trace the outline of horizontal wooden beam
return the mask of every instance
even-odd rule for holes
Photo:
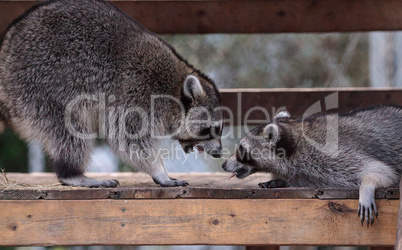
[[[182,199],[166,200],[159,200],[98,200],[10,201],[0,201],[0,246],[52,246],[85,245],[189,245],[197,244],[208,245],[317,245],[388,246],[394,245],[398,210],[398,201],[377,200],[379,215],[371,228],[361,225],[356,212],[358,204],[357,200],[269,200],[246,200],[194,199],[186,200]]]
[[[193,1],[189,0],[173,1],[162,0],[124,1],[112,1],[124,11],[132,16],[146,27],[156,33],[267,33],[290,32],[341,32],[387,30],[402,30],[402,2],[398,0],[361,0],[357,1],[343,0],[272,0],[268,1],[262,0],[205,0]],[[19,15],[39,1],[0,0],[0,32],[4,31],[8,24]]]
[[[87,188],[69,189],[30,188],[5,190],[0,192],[0,200],[76,200],[99,199],[174,199],[178,198],[187,199],[320,199],[324,200],[333,199],[358,199],[359,195],[359,190],[350,188],[288,188],[262,189],[257,186],[253,188],[242,188],[202,187],[189,185],[191,186],[167,188],[157,186],[145,187],[129,186],[114,188],[101,188],[91,189]],[[377,189],[375,195],[376,199],[398,199],[399,192],[399,188],[388,188],[386,189]]]
[[[185,187],[179,187],[167,188],[156,185],[148,175],[141,173],[123,173],[103,174],[89,173],[89,176],[98,179],[116,179],[120,181],[121,186],[114,188],[86,188],[68,187],[60,185],[57,180],[54,173],[36,173],[32,174],[8,173],[7,176],[9,183],[0,182],[0,200],[80,200],[103,199],[174,199],[178,198],[185,199],[320,199],[324,200],[333,199],[358,199],[359,193],[358,188],[288,188],[266,189],[259,188],[258,183],[270,180],[271,176],[267,174],[255,174],[244,180],[232,179],[228,179],[229,173],[173,173],[172,177],[185,180],[191,184]],[[399,188],[376,189],[376,199],[399,199]]]
[[[228,120],[225,124],[240,125],[256,125],[270,121],[279,110],[286,109],[293,116],[302,116],[313,105],[317,103],[321,106],[321,112],[348,112],[354,109],[384,104],[402,106],[402,88],[306,88],[286,88],[282,89],[225,89],[221,90],[222,96],[222,105],[226,107],[231,111],[231,115],[225,111],[225,116]]]
[[[376,190],[376,199],[379,215],[372,227],[361,226],[357,216],[358,196],[358,189],[327,188],[325,189],[301,188],[261,189],[256,187],[256,183],[267,180],[267,174],[257,174],[242,181],[227,178],[226,173],[206,173],[172,174],[173,177],[190,181],[189,187],[162,188],[154,184],[150,178],[141,173],[114,173],[110,174],[90,173],[89,176],[99,179],[116,178],[122,183],[119,188],[81,188],[60,186],[53,173],[39,173],[29,174],[9,173],[0,177],[0,246],[56,246],[79,245],[189,245],[193,244],[212,245],[325,245],[388,246],[394,245],[398,210],[398,190],[394,188]]]

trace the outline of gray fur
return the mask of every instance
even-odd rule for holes
[[[402,170],[402,107],[381,106],[354,111],[348,114],[341,114],[315,115],[304,120],[282,116],[276,118],[273,123],[260,126],[251,131],[240,141],[238,150],[223,165],[224,170],[235,173],[238,178],[243,178],[253,173],[261,171],[273,173],[275,177],[285,179],[288,185],[298,187],[360,187],[359,212],[362,222],[366,219],[372,223],[377,210],[374,201],[374,188],[384,188],[398,184]],[[326,138],[334,138],[338,135],[338,142],[330,140],[326,146],[335,149],[324,152],[320,147],[312,145],[311,139],[324,145]],[[276,186],[277,180],[273,182],[261,183],[260,187]]]
[[[162,161],[152,154],[151,150],[157,150],[161,141],[154,136],[163,136],[177,140],[188,150],[194,146],[209,153],[215,157],[221,157],[220,131],[216,136],[199,137],[200,131],[216,125],[222,128],[222,113],[213,109],[220,107],[220,95],[214,83],[207,77],[187,63],[166,43],[116,8],[110,3],[97,0],[55,0],[35,7],[14,22],[5,34],[0,53],[0,118],[23,138],[29,141],[34,139],[40,141],[52,160],[54,169],[60,181],[67,185],[86,186],[116,186],[118,182],[110,180],[101,183],[84,177],[84,168],[87,163],[96,137],[104,138],[121,158],[135,168],[151,175],[157,184],[164,186],[187,185],[184,181],[169,179]],[[148,152],[149,158],[145,159],[131,157],[129,148],[134,145],[142,152]],[[208,121],[201,124],[186,122],[190,120],[199,120],[209,116],[204,114],[205,110],[210,113]],[[149,118],[143,119],[133,108],[143,111]],[[194,85],[196,90],[190,99],[186,90],[194,90]],[[170,98],[151,98],[156,95]],[[70,131],[79,131],[82,135],[74,134]],[[78,98],[84,97],[84,101],[74,101]],[[188,119],[184,123],[183,116]],[[151,116],[153,109],[155,114]]]

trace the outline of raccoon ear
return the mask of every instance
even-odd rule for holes
[[[269,124],[263,129],[264,137],[267,141],[268,142],[270,147],[274,147],[277,143],[279,139],[279,129],[277,125],[275,124]]]
[[[275,119],[280,118],[290,118],[290,114],[285,110],[286,111],[282,111],[276,114]]]
[[[201,97],[205,96],[205,92],[200,82],[197,77],[193,76],[194,75],[189,75],[185,80],[183,88],[183,91],[184,95],[193,100],[195,100]]]

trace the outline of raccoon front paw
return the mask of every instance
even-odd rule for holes
[[[59,178],[60,183],[63,185],[69,186],[88,187],[92,188],[99,187],[116,187],[119,185],[119,181],[115,180],[116,179],[104,180],[97,180],[89,178],[84,176],[79,176],[81,177],[63,178]]]
[[[281,179],[277,179],[266,182],[262,182],[257,185],[261,188],[278,188],[287,187],[288,185],[288,184],[285,180]]]
[[[179,179],[174,179],[172,178],[171,180],[165,181],[161,183],[159,183],[160,186],[165,187],[170,187],[181,186],[185,186],[189,185],[186,181],[178,180]]]
[[[360,217],[360,219],[362,226],[363,226],[365,219],[368,227],[374,223],[374,214],[378,219],[378,214],[374,198],[372,198],[366,201],[359,201],[358,213],[358,217]]]
[[[160,176],[152,177],[153,181],[157,184],[158,184],[163,187],[170,187],[181,186],[185,186],[189,185],[187,182],[173,178],[170,177],[166,175],[162,175]]]

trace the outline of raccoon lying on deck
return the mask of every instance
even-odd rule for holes
[[[220,95],[213,81],[185,61],[165,42],[126,15],[110,3],[99,0],[54,0],[34,7],[12,23],[5,34],[0,48],[0,119],[28,141],[38,140],[49,155],[54,170],[60,182],[67,185],[96,187],[100,186],[113,187],[119,185],[116,180],[94,180],[84,176],[84,167],[97,137],[104,138],[121,158],[133,167],[151,175],[154,181],[162,186],[185,186],[187,182],[169,178],[164,167],[163,160],[154,154],[158,149],[160,140],[155,137],[168,137],[179,141],[188,154],[194,147],[215,157],[221,157],[222,112],[217,109],[220,105]],[[133,148],[141,153],[134,155],[129,151]],[[193,120],[201,120],[206,122],[196,124]]]
[[[239,146],[235,153],[222,166],[225,171],[231,172],[238,178],[244,178],[253,173],[261,171],[272,173],[276,178],[266,183],[259,183],[260,187],[283,187],[288,185],[298,187],[359,187],[359,204],[358,213],[362,223],[366,220],[368,225],[374,223],[374,214],[378,217],[374,194],[376,188],[385,188],[398,183],[402,169],[402,107],[379,106],[371,108],[358,110],[345,114],[314,115],[305,119],[297,118],[291,118],[288,113],[282,112],[277,115],[272,123],[260,126],[252,130],[239,142]]]

